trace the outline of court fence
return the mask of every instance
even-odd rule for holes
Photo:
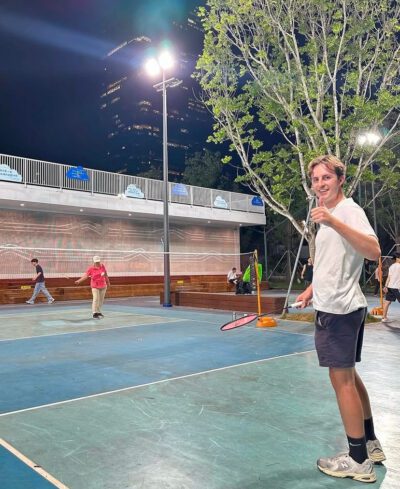
[[[100,194],[159,201],[163,201],[163,181],[128,175],[97,170],[82,167],[56,163],[15,156],[0,154],[0,180],[12,181],[26,186],[32,185],[87,192],[93,194]],[[264,214],[264,203],[259,197],[251,195],[169,182],[169,201],[175,203],[253,213]]]

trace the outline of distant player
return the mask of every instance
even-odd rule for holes
[[[396,301],[400,302],[400,253],[397,252],[392,255],[395,259],[395,262],[389,267],[388,274],[384,289],[385,294],[385,301],[383,307],[383,315],[382,322],[388,322],[389,320],[387,316],[388,310],[391,303]]]
[[[101,262],[100,256],[93,256],[93,263],[79,279],[75,281],[76,284],[80,284],[88,278],[92,281],[90,282],[93,300],[92,303],[92,310],[93,318],[100,319],[104,317],[102,313],[102,308],[104,301],[107,288],[110,284],[109,278],[105,266]]]
[[[41,292],[45,295],[49,304],[54,303],[55,300],[48,291],[45,285],[45,279],[43,270],[39,263],[37,258],[33,258],[30,263],[35,267],[36,275],[32,278],[32,282],[35,282],[35,285],[33,293],[30,299],[25,303],[33,305],[38,294]]]

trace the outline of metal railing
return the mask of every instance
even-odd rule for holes
[[[33,185],[88,192],[94,194],[100,194],[120,196],[159,201],[163,201],[163,182],[151,179],[67,165],[8,155],[0,154],[0,181],[10,181],[25,185]],[[198,206],[264,214],[264,204],[258,199],[250,195],[169,182],[169,202]]]

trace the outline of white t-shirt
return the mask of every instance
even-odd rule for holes
[[[388,280],[386,283],[388,288],[400,289],[400,263],[396,262],[389,267],[388,274]]]
[[[338,233],[330,227],[322,224],[317,234],[316,241],[316,252],[313,279],[313,305],[316,310],[336,314],[348,314],[368,304],[361,290],[359,283],[364,257],[360,254]],[[332,215],[354,229],[368,235],[376,236],[362,208],[351,199],[347,198],[339,202],[337,206],[331,211]]]
[[[237,278],[238,274],[236,273],[238,272],[230,271],[227,276],[227,281],[232,280],[238,279]]]

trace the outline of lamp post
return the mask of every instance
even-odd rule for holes
[[[170,280],[170,266],[169,243],[169,198],[168,175],[168,156],[167,115],[167,88],[171,88],[179,85],[181,81],[174,78],[166,79],[166,71],[172,67],[174,63],[172,55],[167,51],[162,51],[158,57],[149,59],[146,64],[146,70],[153,77],[162,73],[162,82],[158,83],[153,86],[157,92],[162,92],[163,104],[163,221],[164,237],[163,241],[164,247],[164,296],[163,307],[171,307]]]

